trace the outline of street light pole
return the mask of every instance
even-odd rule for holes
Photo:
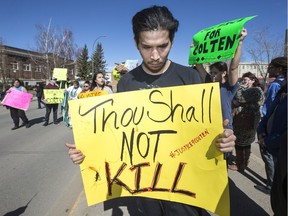
[[[91,70],[92,74],[92,79],[94,75],[94,48],[95,44],[100,38],[105,37],[106,37],[106,35],[102,35],[100,36],[95,39],[93,44],[92,47],[91,62],[92,66],[91,69],[92,71]]]

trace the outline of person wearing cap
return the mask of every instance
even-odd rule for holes
[[[49,119],[52,108],[53,110],[53,123],[57,125],[58,123],[58,119],[57,115],[58,109],[58,103],[54,103],[56,104],[46,104],[46,109],[45,120],[45,124],[44,122],[43,126],[48,126],[49,122]],[[53,77],[49,80],[51,81],[43,88],[46,89],[59,89],[59,87],[56,82],[57,80],[57,78]],[[44,100],[45,102],[45,98],[43,98]]]

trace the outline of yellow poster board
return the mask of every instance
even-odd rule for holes
[[[222,216],[228,216],[230,211],[228,180],[226,162],[223,158],[223,154],[216,149],[214,141],[223,130],[220,97],[219,83],[191,85],[134,91],[69,101],[72,121],[75,122],[73,129],[74,138],[76,146],[87,156],[80,167],[88,205],[94,204],[118,197],[135,196],[147,197],[178,202],[201,207]]]
[[[53,71],[53,77],[57,78],[57,81],[66,81],[67,79],[67,68],[54,68]]]
[[[104,90],[96,90],[98,91],[93,91],[81,93],[78,94],[78,98],[80,99],[82,98],[93,97],[97,96],[106,95],[108,94],[108,91]]]
[[[64,93],[63,89],[44,89],[44,97],[47,104],[53,104],[62,103],[64,99]]]

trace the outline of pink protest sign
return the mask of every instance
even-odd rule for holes
[[[19,109],[24,110],[28,110],[31,100],[31,99],[33,96],[32,94],[16,90],[12,89],[10,89],[11,91],[5,97],[2,102],[2,104],[8,106]]]

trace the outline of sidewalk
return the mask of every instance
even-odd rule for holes
[[[266,176],[264,168],[264,164],[261,158],[257,142],[252,144],[250,161],[248,169],[242,174],[236,171],[228,170],[231,206],[231,216],[266,216],[273,215],[270,203],[270,196],[263,193],[254,188],[254,185],[259,184],[264,184]],[[94,215],[101,216],[122,216],[137,215],[133,210],[135,211],[135,203],[130,199],[116,199],[88,207],[86,201],[85,194],[83,190],[79,195],[73,206],[69,211],[68,216],[90,216]]]

